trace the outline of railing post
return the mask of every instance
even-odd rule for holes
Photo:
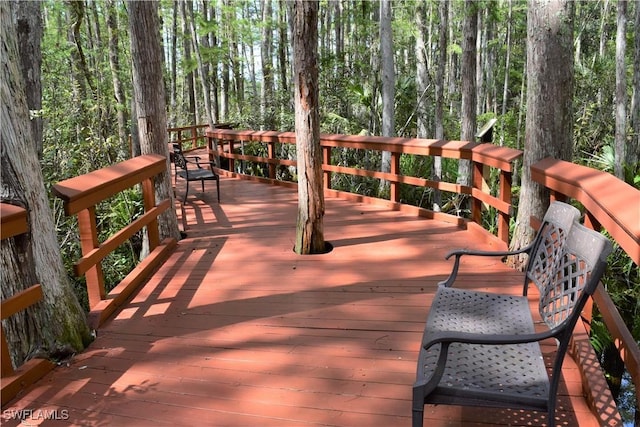
[[[390,162],[390,173],[394,175],[398,175],[400,168],[400,154],[398,153],[392,152]],[[400,198],[400,193],[399,188],[400,184],[396,181],[392,181],[394,182],[390,182],[390,201],[399,202]]]
[[[323,154],[323,164],[326,165],[330,165],[331,163],[331,147],[324,146],[323,148],[322,146]],[[331,180],[332,176],[330,171],[325,170],[323,174],[324,175],[323,186],[326,189],[331,189]]]
[[[271,161],[275,159],[275,142],[271,141],[270,140],[267,144],[268,152],[268,157]],[[269,177],[271,179],[275,179],[276,177],[276,164],[274,163],[268,163]]]
[[[143,202],[145,213],[149,211],[156,206],[154,184],[152,178],[148,178],[141,181]],[[157,218],[151,221],[147,227],[147,232],[149,243],[149,251],[153,251],[160,243],[158,224]]]
[[[512,173],[501,169],[500,176],[499,198],[506,203],[511,204],[512,190]],[[509,246],[509,226],[510,218],[513,212],[505,213],[498,211],[498,238],[505,242]]]
[[[78,224],[82,254],[85,256],[95,249],[99,247],[96,218],[95,206],[91,206],[78,212]],[[88,270],[85,275],[89,302],[89,306],[93,307],[106,297],[106,293],[104,283],[104,278],[101,264],[97,263]]]
[[[229,171],[231,172],[235,172],[235,159],[232,157],[230,157],[229,160]],[[234,146],[234,141],[233,139],[229,139],[228,142],[229,150],[229,154],[233,154]]]
[[[480,191],[485,192],[485,187],[487,187],[485,178],[485,174],[489,174],[489,168],[483,164],[475,161],[472,161],[473,167],[472,187]],[[476,224],[482,225],[482,201],[472,196],[471,211],[471,218]]]

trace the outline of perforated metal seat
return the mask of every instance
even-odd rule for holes
[[[455,251],[448,256],[456,256],[452,274],[437,290],[428,316],[418,360],[417,378],[413,388],[413,427],[423,426],[424,404],[444,404],[537,410],[548,411],[548,425],[555,426],[555,402],[562,364],[574,326],[585,303],[594,290],[604,270],[606,256],[611,250],[610,242],[601,235],[576,223],[579,213],[574,207],[556,201],[549,208],[533,245],[516,252]],[[500,295],[451,287],[455,281],[461,257],[465,255],[487,256],[492,255],[504,256],[526,251],[529,255],[522,296]],[[536,333],[527,295],[529,283],[535,284],[540,292],[538,310],[546,328]],[[545,366],[539,342],[554,337],[558,345],[550,376]]]

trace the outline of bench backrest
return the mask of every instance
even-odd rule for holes
[[[553,261],[557,259],[560,255],[564,246],[570,230],[580,217],[580,212],[574,207],[565,203],[554,201],[549,207],[543,219],[531,249],[525,273],[524,294],[526,295],[530,283],[535,284],[541,295],[551,280],[555,265]]]
[[[539,309],[540,315],[549,328],[561,326],[563,322],[567,322],[567,326],[573,328],[577,319],[589,296],[593,294],[606,267],[606,258],[612,250],[612,244],[605,236],[576,222],[570,230],[561,254],[553,260],[553,268],[551,278],[540,294]]]
[[[535,284],[539,292],[539,314],[549,328],[556,328],[567,320],[569,325],[573,325],[588,297],[593,293],[604,270],[607,255],[611,250],[611,244],[604,236],[579,224],[579,211],[570,205],[560,202],[553,202],[546,213],[531,251],[526,271],[525,294],[530,283]]]

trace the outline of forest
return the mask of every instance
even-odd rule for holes
[[[319,83],[321,133],[334,133],[470,140],[482,125],[494,119],[493,143],[524,149],[527,112],[527,15],[535,0],[422,1],[418,0],[373,1],[321,0],[319,6]],[[27,86],[37,94],[30,106],[34,130],[41,135],[38,151],[47,190],[56,182],[119,162],[139,153],[134,93],[128,2],[117,0],[46,1],[40,2],[17,2],[18,16],[40,31],[41,44],[28,57],[42,74]],[[180,1],[160,0],[158,9],[168,127],[231,122],[236,129],[294,131],[292,33],[292,1],[283,0],[222,0]],[[640,189],[640,35],[640,2],[600,0],[569,2],[572,60],[558,65],[571,74],[571,161],[611,172]],[[640,271],[622,251],[615,252],[606,284],[636,339],[640,339]],[[107,220],[100,226],[105,235],[131,221],[140,210],[141,198],[133,191],[102,206]],[[65,217],[61,206],[52,198],[58,237],[67,269],[80,251],[72,221]],[[142,243],[134,238],[127,247],[121,248],[105,266],[106,281],[116,283],[137,260]],[[457,163],[416,164],[426,178],[434,173],[461,178]],[[376,181],[342,182],[352,190],[370,194],[380,190]],[[383,166],[383,159],[352,152],[355,161]],[[470,73],[474,83],[472,101],[465,99],[464,75]],[[605,352],[609,344],[605,333],[594,336],[594,344]],[[390,66],[392,71],[390,96],[383,81]],[[422,193],[407,196],[409,203],[421,203]],[[85,286],[73,278],[81,301]],[[465,54],[472,47],[472,65]],[[517,191],[519,172],[513,181]],[[445,200],[439,208],[448,209]]]

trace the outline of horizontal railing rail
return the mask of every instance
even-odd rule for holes
[[[66,215],[77,215],[82,257],[74,264],[74,271],[77,276],[85,275],[90,310],[89,317],[91,326],[97,328],[114,312],[143,281],[150,271],[165,260],[176,245],[176,240],[171,238],[160,241],[157,217],[166,210],[172,208],[170,199],[163,200],[156,204],[153,179],[157,175],[165,172],[167,167],[167,159],[161,155],[151,154],[133,158],[114,165],[57,183],[53,188],[53,193],[63,201]],[[102,242],[98,238],[96,207],[99,203],[141,183],[144,214]],[[149,244],[149,255],[143,260],[117,285],[107,295],[101,263],[103,259],[146,225]]]
[[[331,173],[337,173],[355,176],[375,178],[389,182],[390,189],[388,202],[398,209],[410,208],[400,203],[400,185],[405,184],[471,196],[471,223],[480,225],[483,206],[491,206],[498,212],[497,237],[506,247],[509,237],[509,221],[513,214],[513,207],[511,203],[511,186],[513,162],[522,155],[521,151],[505,147],[471,142],[423,139],[343,135],[323,135],[319,138],[323,152],[324,190],[331,193]],[[279,157],[275,144],[295,144],[295,133],[289,132],[212,129],[207,129],[206,134],[209,139],[208,143],[210,156],[229,160],[227,172],[234,173],[236,161],[247,161],[264,164],[268,172],[267,180],[275,181],[277,168],[283,166],[296,166],[296,160]],[[471,186],[404,175],[400,171],[400,157],[406,154],[471,160],[473,167],[473,177]],[[331,163],[333,150],[344,148],[391,152],[391,162],[390,173],[381,171]],[[238,152],[239,145],[247,142],[264,143],[266,156],[249,155]],[[499,182],[497,195],[492,195],[488,183],[491,167],[499,170]],[[443,216],[445,215],[420,209],[423,214],[431,216]],[[357,196],[363,200],[365,196]],[[460,218],[454,218],[459,222]]]
[[[178,143],[184,151],[188,151],[200,148],[203,148],[207,146],[207,137],[205,133],[209,125],[205,124],[193,125],[181,127],[173,127],[167,129],[170,144],[171,143]],[[215,128],[226,129],[230,129],[234,127],[234,123],[218,123]]]
[[[4,327],[0,324],[1,368],[2,385],[0,392],[2,405],[14,398],[22,389],[30,385],[39,379],[56,366],[46,359],[38,358],[31,359],[14,369],[4,331]],[[21,207],[0,202],[0,236],[2,240],[17,236],[29,232],[27,217],[27,211]],[[33,285],[3,300],[0,307],[1,319],[4,320],[21,311],[37,303],[43,299],[43,292],[40,284]]]
[[[640,191],[610,174],[584,166],[552,158],[547,158],[531,165],[532,179],[548,188],[552,200],[562,200],[573,199],[581,204],[585,211],[585,225],[596,230],[605,229],[627,254],[636,265],[640,264]],[[640,404],[640,349],[604,286],[600,284],[593,295],[593,299],[599,310],[606,326],[614,339],[619,352],[636,388],[636,397],[639,408]],[[587,320],[591,320],[591,313],[585,313]]]

